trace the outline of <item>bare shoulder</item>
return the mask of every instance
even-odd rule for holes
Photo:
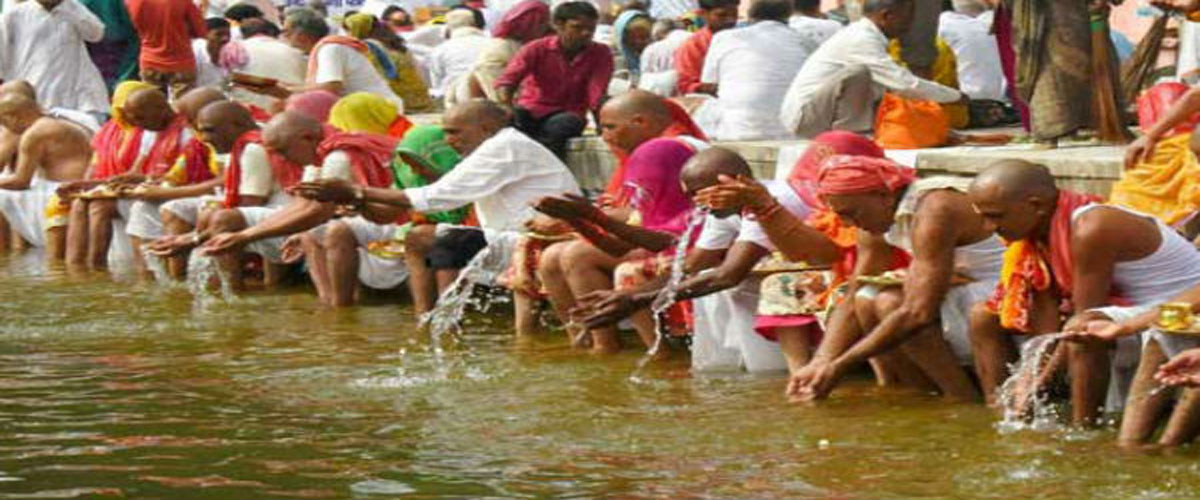
[[[1080,243],[1114,245],[1122,247],[1148,242],[1158,242],[1159,233],[1156,223],[1147,217],[1137,215],[1115,207],[1101,206],[1088,210],[1077,217],[1072,223],[1072,239]]]
[[[924,195],[916,211],[917,218],[919,225],[927,227],[936,227],[950,231],[960,227],[959,223],[965,223],[977,215],[968,197],[963,193],[948,189],[938,189]]]

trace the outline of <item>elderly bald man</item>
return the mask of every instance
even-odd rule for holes
[[[1056,300],[1037,309],[1015,310],[1022,304],[1035,304],[1036,294],[1048,294],[1057,299],[1069,298],[1073,315],[1061,330],[1071,335],[1061,349],[1066,353],[1071,384],[1072,418],[1076,425],[1096,425],[1108,393],[1119,397],[1133,363],[1122,363],[1121,358],[1132,358],[1141,344],[1135,335],[1143,328],[1103,328],[1088,332],[1089,322],[1099,320],[1132,321],[1139,312],[1177,297],[1200,283],[1200,255],[1191,244],[1164,223],[1152,217],[1115,206],[1099,204],[1099,200],[1058,189],[1050,172],[1043,166],[1015,160],[1001,161],[983,171],[970,187],[970,197],[978,211],[1010,244],[1013,273],[1004,279],[1009,285],[999,290],[998,315],[987,316],[977,309],[973,332],[981,378],[987,388],[1001,379],[992,372],[1002,371],[1006,340],[1002,327],[1033,333],[1055,331],[1051,326],[1057,319]],[[1123,441],[1135,443],[1149,438],[1160,410],[1170,400],[1167,393],[1148,397],[1153,388],[1153,372],[1165,359],[1163,353],[1175,354],[1176,343],[1157,337],[1142,350],[1141,366],[1130,390],[1121,435]],[[1193,439],[1197,428],[1180,425],[1171,425],[1162,441],[1176,445]],[[1036,278],[1030,271],[1039,268],[1049,271],[1053,280]],[[1188,412],[1200,411],[1199,401],[1187,397]],[[1117,371],[1116,378],[1110,376],[1110,366],[1127,369]],[[1118,296],[1123,307],[1104,307],[1115,305]],[[1026,324],[1038,330],[1021,329]]]
[[[630,214],[624,176],[626,159],[639,146],[653,139],[664,137],[674,137],[698,149],[707,147],[703,133],[684,113],[673,114],[670,101],[644,90],[633,90],[611,98],[600,110],[600,127],[602,138],[619,161],[618,169],[613,173],[599,202],[608,215],[621,219],[628,218]],[[546,289],[560,319],[567,323],[567,312],[575,301],[567,282],[566,271],[586,262],[612,262],[614,258],[584,240],[579,240],[552,245],[531,241],[518,248],[534,253],[534,258],[517,260],[519,267],[523,261],[537,264],[536,274]],[[529,334],[536,330],[532,302],[541,287],[533,275],[535,270],[515,269],[514,276],[524,278],[513,284],[517,316],[515,325],[519,334]],[[566,224],[544,215],[539,215],[531,221],[529,229],[544,235],[555,235],[572,231]]]
[[[367,187],[392,186],[393,180],[390,164],[395,141],[388,137],[362,134],[328,133],[320,122],[301,113],[284,112],[272,119],[263,132],[263,145],[281,155],[283,160],[294,165],[319,165],[318,178],[339,179],[358,192]],[[206,253],[217,256],[222,266],[232,279],[235,289],[242,289],[240,255],[244,251],[260,254],[266,261],[278,264],[287,263],[291,260],[285,253],[284,243],[287,236],[309,230],[330,220],[338,210],[338,205],[304,198],[294,198],[279,208],[257,207],[228,208],[213,215],[211,226],[212,238],[202,247]],[[354,211],[373,222],[384,224],[396,221],[396,213],[371,207],[360,199],[351,201]],[[263,157],[239,165],[242,171],[258,169],[272,170],[279,168]],[[238,189],[251,187],[243,180]]]
[[[442,287],[486,245],[512,245],[533,213],[530,205],[541,197],[569,193],[581,193],[576,180],[564,164],[546,147],[511,127],[509,114],[494,102],[475,100],[451,108],[444,116],[443,126],[447,143],[463,156],[463,160],[452,170],[428,186],[401,190],[369,187],[357,190],[344,181],[333,179],[302,185],[300,192],[305,197],[342,203],[358,200],[362,203],[386,205],[419,212],[438,212],[473,205],[481,229],[440,227],[432,244],[417,246],[418,255],[410,255],[409,261],[439,271],[438,284]],[[414,246],[410,240],[408,250],[413,252]],[[339,279],[348,279],[343,271]]]
[[[221,100],[206,105],[198,114],[195,121],[196,147],[202,147],[208,152],[197,159],[207,163],[202,165],[182,164],[185,169],[184,183],[167,187],[153,187],[135,194],[143,201],[160,207],[157,214],[158,218],[159,239],[165,235],[183,235],[207,224],[201,224],[201,212],[207,206],[219,205],[223,200],[214,196],[216,188],[226,183],[225,172],[236,142],[242,136],[251,131],[259,129],[247,108],[234,102]],[[182,278],[186,269],[186,252],[167,257],[167,269],[174,278]],[[201,180],[210,175],[207,180]]]
[[[59,206],[55,192],[61,183],[78,180],[85,175],[92,152],[89,132],[79,125],[45,115],[36,102],[21,93],[0,94],[0,124],[17,138],[16,154],[10,172],[0,176],[0,211],[4,228],[0,228],[0,248],[5,250],[11,247],[12,242],[8,240],[10,225],[19,237],[33,246],[45,247],[50,258],[62,260],[64,253],[66,219],[62,216],[48,221],[46,214]]]
[[[124,105],[123,113],[130,124],[142,130],[142,142],[134,160],[129,165],[119,165],[124,171],[111,178],[72,182],[60,187],[60,195],[74,195],[103,184],[130,188],[151,178],[160,176],[170,168],[183,150],[182,146],[186,142],[187,116],[174,112],[163,92],[157,89],[142,89],[132,93]],[[67,235],[67,264],[77,267],[105,268],[108,263],[110,246],[115,228],[124,239],[124,222],[128,219],[133,200],[112,198],[90,199],[76,197],[72,203]],[[129,246],[125,241],[118,241],[118,248],[124,249]],[[119,157],[114,151],[107,153]]]
[[[197,134],[197,121],[202,109],[213,103],[227,101],[226,96],[220,90],[210,87],[199,87],[188,91],[177,99],[173,106],[177,113],[187,120],[188,127],[181,132],[179,140],[184,141],[179,153],[171,164],[155,175],[149,176],[142,180],[145,184],[122,195],[122,199],[133,200],[127,217],[126,231],[135,250],[134,255],[135,268],[142,271],[146,270],[143,254],[140,250],[142,243],[154,240],[165,234],[159,208],[166,201],[178,198],[189,197],[212,192],[221,181],[220,176],[227,159],[213,153]]]

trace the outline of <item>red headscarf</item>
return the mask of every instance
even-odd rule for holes
[[[818,194],[822,196],[856,194],[878,191],[896,191],[912,183],[916,178],[914,169],[903,166],[889,159],[864,156],[835,155],[826,159],[821,165],[816,181]]]
[[[262,135],[260,130],[253,130],[245,133],[237,139],[231,152],[229,164],[225,176],[225,208],[233,208],[240,205],[241,157],[246,146],[250,144],[262,144]],[[299,183],[303,174],[303,166],[290,161],[282,155],[264,147],[276,182],[285,189],[289,188]]]
[[[495,38],[512,38],[522,40],[529,40],[543,34],[537,30],[544,30],[550,19],[550,10],[548,6],[539,0],[525,0],[510,8],[493,29],[492,34]]]
[[[394,180],[391,165],[393,152],[398,141],[393,137],[364,133],[327,132],[317,151],[319,157],[323,158],[334,151],[341,151],[349,156],[355,178],[358,183],[372,187],[393,187]]]
[[[322,123],[328,122],[330,113],[333,106],[341,98],[336,94],[323,90],[312,90],[289,96],[285,102],[285,111],[296,111],[306,115]]]
[[[824,202],[816,195],[818,178],[822,164],[827,158],[837,155],[847,155],[884,158],[884,151],[874,142],[860,135],[846,131],[830,131],[817,135],[795,164],[787,179],[789,184],[797,194],[807,205],[816,209],[825,209]]]

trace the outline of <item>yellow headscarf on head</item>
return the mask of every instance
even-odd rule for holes
[[[110,108],[111,119],[123,129],[129,129],[135,127],[125,119],[122,109],[130,96],[139,91],[150,89],[157,89],[157,86],[145,82],[134,80],[130,80],[119,83],[114,90]]]
[[[365,92],[356,92],[341,98],[335,103],[330,112],[329,123],[333,126],[345,132],[364,132],[382,135],[388,135],[390,128],[399,116],[397,106],[390,101],[378,95]]]
[[[374,15],[363,13],[356,13],[346,18],[343,23],[349,35],[359,39],[363,39],[370,36],[375,27],[376,19]]]

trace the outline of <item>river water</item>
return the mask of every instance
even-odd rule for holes
[[[0,257],[0,488],[0,499],[110,498],[217,499],[358,498],[563,498],[1072,499],[1200,499],[1200,462],[1192,449],[1166,453],[1122,453],[1113,444],[1113,431],[999,434],[993,413],[979,406],[945,404],[929,396],[876,389],[866,379],[856,380],[820,406],[783,404],[783,376],[689,376],[683,361],[657,363],[631,380],[638,353],[600,360],[568,350],[558,338],[518,344],[504,318],[470,324],[460,342],[438,351],[417,331],[411,310],[379,300],[349,311],[322,311],[306,288],[252,295],[221,307],[196,308],[185,290],[91,276],[35,271],[27,259]]]

